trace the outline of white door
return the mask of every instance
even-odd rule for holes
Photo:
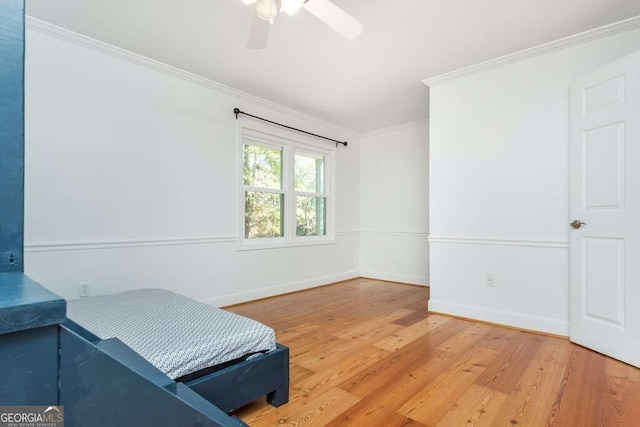
[[[570,229],[570,339],[574,342],[636,366],[640,366],[640,52],[636,52],[592,73],[573,85],[571,90],[570,201],[571,224]]]

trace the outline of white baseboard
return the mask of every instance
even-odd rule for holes
[[[360,277],[367,278],[388,281],[410,284],[425,286],[429,286],[429,276],[418,276],[376,271],[360,271]]]
[[[510,312],[452,303],[430,299],[428,305],[430,311],[475,319],[509,326],[565,336],[569,336],[569,322],[560,320],[533,316]]]
[[[294,282],[242,292],[205,299],[202,302],[218,307],[226,306],[230,305],[283,294],[312,288],[359,277],[358,271],[350,271],[344,273],[316,278],[302,281]]]

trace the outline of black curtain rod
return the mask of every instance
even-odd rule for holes
[[[345,141],[340,141],[330,138],[319,135],[299,129],[279,123],[250,114],[243,111],[238,108],[234,108],[233,112],[238,120],[238,115],[242,114],[256,119],[276,125],[285,128],[316,137],[330,141],[335,143],[337,148],[339,143],[346,147],[349,144]]]

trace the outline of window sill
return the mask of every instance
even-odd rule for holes
[[[337,239],[333,238],[333,239],[324,238],[322,239],[311,239],[306,241],[284,242],[274,242],[262,243],[258,242],[254,243],[244,243],[240,242],[237,251],[249,251],[273,249],[281,249],[301,247],[312,246],[318,246],[333,245],[337,244]]]

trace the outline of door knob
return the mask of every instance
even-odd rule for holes
[[[586,225],[587,224],[578,220],[574,220],[574,221],[570,223],[571,227],[575,229],[579,229],[584,225]]]

